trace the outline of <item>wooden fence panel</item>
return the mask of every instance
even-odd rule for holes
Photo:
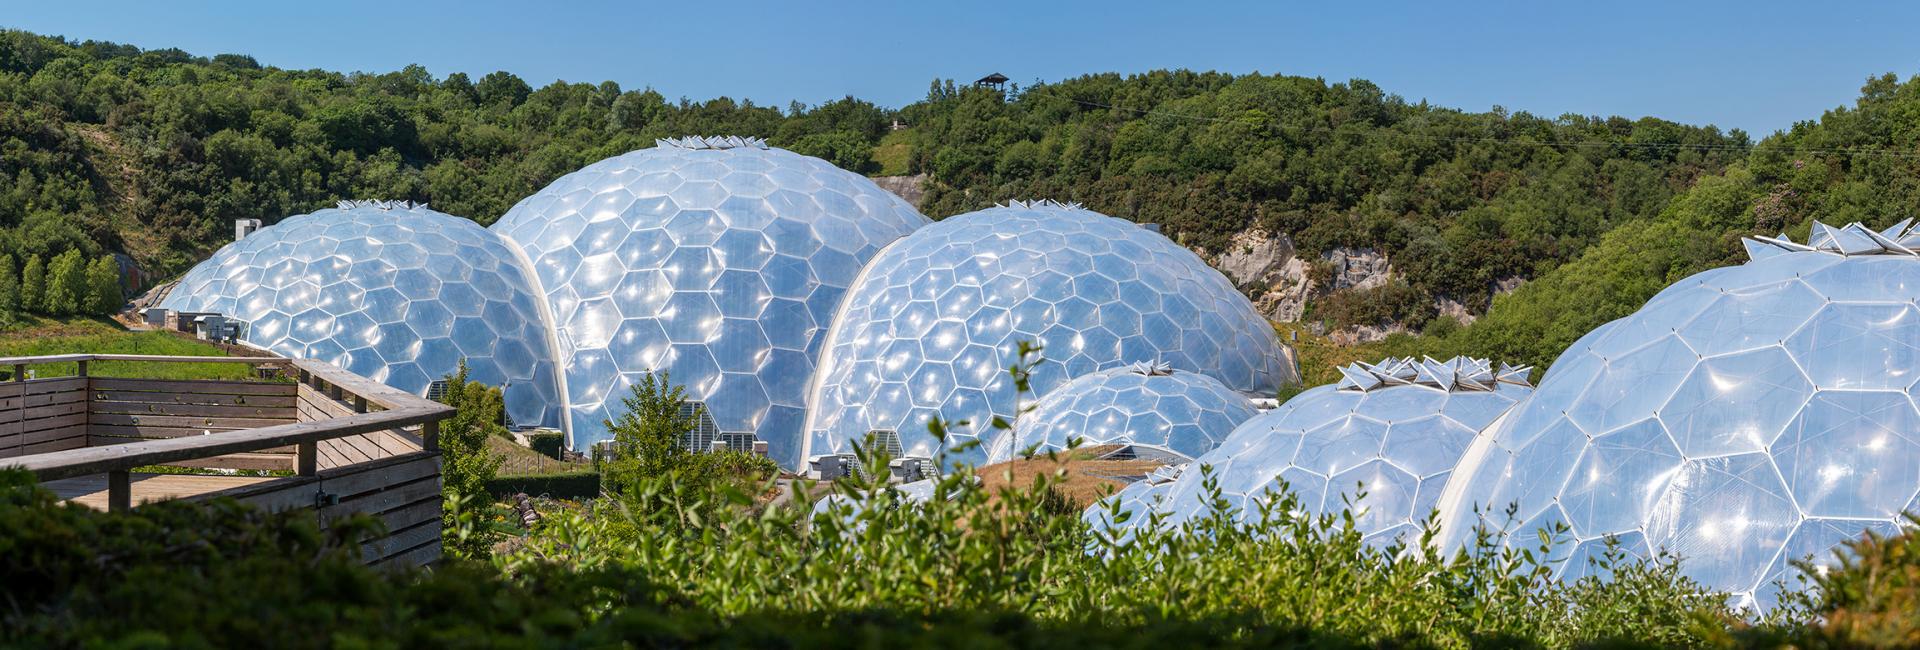
[[[100,446],[219,433],[299,422],[295,383],[218,380],[159,380],[95,377],[87,379],[87,446]],[[185,467],[293,471],[296,461],[293,448],[283,446],[245,453],[173,463]]]
[[[11,457],[87,447],[87,394],[85,378],[65,377],[0,383],[0,458]]]

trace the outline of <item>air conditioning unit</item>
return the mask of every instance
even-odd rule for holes
[[[889,462],[889,470],[894,481],[904,483],[910,483],[938,477],[937,468],[932,459],[923,457],[902,457],[894,459]]]
[[[825,454],[814,456],[808,460],[809,470],[809,478],[828,481],[849,478],[862,471],[859,466],[859,461],[857,457],[850,454]]]

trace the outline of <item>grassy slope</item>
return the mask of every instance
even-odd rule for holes
[[[591,466],[560,461],[541,454],[507,439],[496,437],[488,437],[486,443],[487,447],[491,453],[502,457],[504,461],[498,472],[499,476],[524,476],[574,472],[589,468]]]
[[[62,320],[32,319],[17,328],[0,334],[0,357],[88,353],[140,354],[186,356],[229,356],[215,346],[164,332],[133,332],[105,321],[89,319]],[[251,365],[222,363],[208,364],[113,362],[98,362],[89,367],[89,373],[98,376],[135,377],[161,379],[243,379],[251,376]],[[77,369],[73,363],[29,365],[39,377],[73,375]]]

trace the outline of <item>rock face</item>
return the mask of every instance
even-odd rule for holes
[[[1439,317],[1452,318],[1462,325],[1472,324],[1478,317],[1465,304],[1446,296],[1439,296],[1436,301],[1436,310]]]
[[[1385,255],[1373,248],[1337,248],[1323,253],[1322,258],[1333,267],[1331,289],[1335,291],[1344,290],[1364,290],[1384,285],[1391,279],[1392,267]]]
[[[1258,311],[1268,319],[1286,322],[1296,321],[1301,317],[1311,288],[1307,264],[1297,257],[1293,242],[1285,235],[1274,236],[1262,230],[1249,230],[1234,235],[1225,252],[1211,260],[1238,288],[1248,293]]]
[[[918,208],[925,195],[926,174],[916,174],[918,175],[877,177],[870,179],[883,189],[896,195]]]
[[[1210,255],[1206,250],[1197,250],[1253,300],[1258,311],[1271,320],[1295,323],[1302,317],[1307,301],[1318,294],[1310,277],[1310,265],[1301,258],[1289,236],[1255,229],[1237,233],[1220,255]],[[1320,259],[1331,267],[1330,289],[1334,291],[1363,290],[1383,285],[1391,279],[1393,270],[1385,255],[1372,248],[1339,248],[1321,254]]]

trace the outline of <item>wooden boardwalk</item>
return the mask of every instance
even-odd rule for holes
[[[361,558],[372,565],[420,565],[440,558],[441,487],[438,425],[453,413],[452,408],[383,385],[322,362],[257,357],[171,357],[77,354],[0,359],[0,367],[13,366],[15,381],[0,383],[0,465],[25,468],[62,499],[100,510],[120,511],[157,501],[227,497],[267,510],[311,512],[323,528],[345,516],[369,515],[384,523],[387,532],[361,540]],[[90,361],[223,362],[278,366],[285,376],[270,381],[168,380],[92,377],[86,372]],[[28,365],[74,362],[76,376],[25,379]],[[281,475],[248,477],[203,470],[269,470]],[[190,468],[199,474],[134,472],[156,466]]]
[[[130,478],[133,504],[193,497],[230,489],[274,481],[276,477],[255,477],[167,474],[131,473]],[[50,481],[42,485],[63,499],[104,511],[108,509],[108,481],[106,475],[100,474]]]

